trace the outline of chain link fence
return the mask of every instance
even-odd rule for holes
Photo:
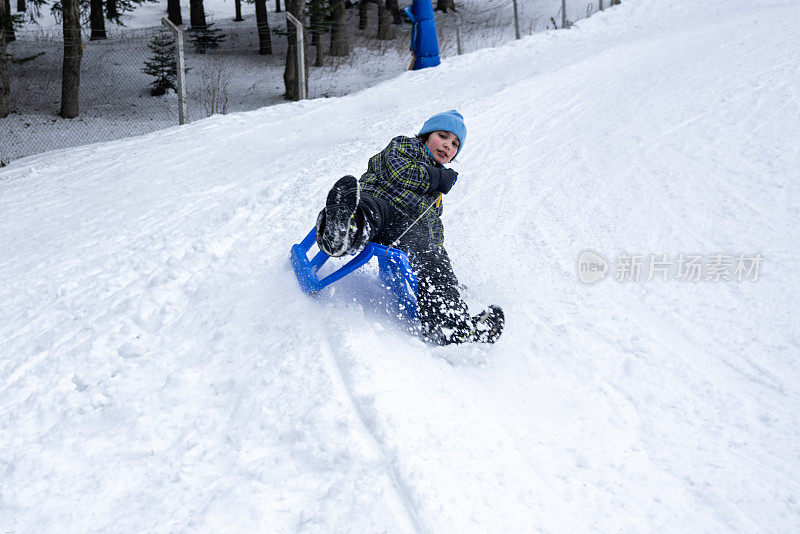
[[[542,31],[568,28],[578,21],[587,18],[601,10],[605,9],[618,0],[538,0],[534,2],[521,0],[517,1],[515,18],[515,2],[511,0],[486,0],[479,8],[453,13],[437,13],[437,28],[439,36],[440,56],[445,57],[459,53],[467,53],[483,48],[500,46],[516,39],[517,31],[522,38]],[[461,52],[458,48],[459,32],[462,40]]]
[[[10,114],[0,121],[0,158],[5,161],[46,151],[137,135],[178,125],[178,100],[174,90],[159,96],[151,96],[151,84],[156,78],[143,72],[146,62],[152,61],[155,52],[148,47],[155,38],[172,35],[164,26],[118,32],[103,40],[90,41],[84,36],[80,78],[80,116],[71,120],[58,117],[61,95],[61,66],[63,55],[63,41],[60,31],[17,32],[16,40],[7,46],[13,60],[10,69],[11,87]],[[188,119],[194,121],[215,114],[251,110],[284,101],[283,69],[285,58],[285,38],[273,38],[273,55],[259,55],[257,28],[253,25],[229,23],[215,26],[223,38],[219,48],[197,53],[190,33],[186,36],[185,55]]]
[[[146,62],[153,60],[154,52],[149,46],[160,36],[173,34],[161,27],[109,32],[108,39],[89,41],[88,31],[84,36],[80,83],[80,116],[74,119],[59,118],[63,49],[62,30],[19,32],[7,48],[11,56],[11,114],[0,121],[0,161],[4,162],[42,152],[147,133],[178,124],[178,99],[174,90],[160,96],[151,96],[153,77],[143,72]],[[287,46],[285,13],[269,13],[272,54],[259,55],[259,36],[254,16],[246,14],[244,22],[218,21],[212,27],[221,39],[218,47],[199,52],[194,45],[191,31],[185,31],[185,63],[188,118],[191,122],[211,115],[251,110],[284,102],[284,74]],[[379,27],[376,4],[370,3],[361,8],[356,3],[347,12],[347,55],[333,55],[330,22],[306,18],[306,65],[309,70],[309,98],[341,96],[392,78],[407,69],[412,58],[409,50],[411,26],[404,17],[391,18],[391,28]],[[521,36],[569,25],[596,12],[601,7],[600,0],[556,0],[518,1],[516,22],[513,0],[487,0],[468,10],[456,4],[459,13],[435,13],[442,58],[506,43],[515,39],[518,27]],[[603,7],[608,7],[613,0],[604,0]],[[457,34],[461,34],[462,44],[459,48]]]

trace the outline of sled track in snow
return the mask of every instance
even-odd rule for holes
[[[367,434],[377,450],[384,459],[388,476],[392,482],[408,518],[415,531],[419,533],[429,531],[422,527],[415,508],[411,500],[409,488],[398,472],[394,461],[389,454],[383,441],[375,432],[363,407],[353,394],[352,379],[341,359],[333,348],[330,340],[326,334],[321,341],[320,348],[324,358],[333,364],[336,377],[340,380],[342,388],[347,396]]]

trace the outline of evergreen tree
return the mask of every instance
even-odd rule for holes
[[[391,24],[391,18],[390,20],[391,11],[387,5],[391,0],[377,0],[378,10],[378,31],[376,36],[378,40],[390,40],[395,39],[396,35],[395,29]]]
[[[106,18],[110,21],[112,21],[121,26],[125,26],[121,19],[122,14],[134,11],[139,6],[146,3],[157,3],[159,0],[105,0],[106,8]]]
[[[323,66],[326,49],[323,45],[323,35],[329,32],[331,25],[330,15],[334,7],[326,3],[326,0],[309,0],[307,7],[307,11],[310,17],[311,46],[315,47],[316,53],[316,66]]]
[[[255,0],[255,9],[257,29],[259,44],[259,55],[272,55],[271,35],[268,18],[266,0]]]
[[[398,0],[387,0],[386,5],[387,9],[389,9],[392,14],[393,20],[393,24],[398,25],[402,24],[405,18],[402,11],[399,7]],[[448,0],[451,2],[454,0]]]
[[[190,29],[198,29],[206,26],[206,18],[204,9],[203,0],[190,0]]]
[[[83,46],[81,34],[79,0],[63,0],[63,16],[62,23],[64,47],[62,66],[62,91],[60,116],[64,118],[76,118],[79,114],[80,65],[83,53]]]
[[[182,25],[182,15],[181,11],[180,0],[167,0],[168,10],[168,17],[170,21],[177,26]]]
[[[105,13],[105,19],[114,23],[120,26],[125,26],[120,15],[134,11],[138,6],[147,3],[155,3],[159,0],[98,0],[104,6],[94,5],[92,0],[74,0],[79,4],[81,21],[84,22],[88,19],[93,30],[98,30],[100,27],[98,21],[91,21],[93,10],[96,16],[103,11],[103,6]],[[37,17],[41,16],[40,12],[41,8],[47,5],[50,0],[27,0],[29,5],[32,7],[29,11],[31,21],[35,21]],[[58,0],[50,3],[50,11],[57,19],[63,17],[62,10],[62,0]]]
[[[0,0],[4,4],[3,15],[0,21],[1,26],[0,29],[4,34],[5,42],[8,43],[15,41],[15,33],[14,28],[15,22],[14,17],[16,16],[11,14],[10,0]]]
[[[107,38],[103,8],[104,4],[103,0],[90,0],[90,12],[89,17],[91,33],[90,40],[102,40]]]
[[[9,57],[7,53],[5,34],[1,26],[0,27],[0,118],[6,117],[10,110],[10,88],[9,65]],[[9,15],[6,11],[6,7],[4,3],[0,2],[0,26]],[[2,160],[0,160],[0,166],[2,166]]]
[[[448,12],[448,10],[454,12],[456,11],[455,7],[454,0],[438,0],[435,10],[444,12]]]
[[[288,44],[284,74],[285,98],[288,100],[299,101],[302,93],[308,94],[308,75],[309,69],[305,68],[305,76],[301,79],[298,72],[297,65],[298,54],[301,52],[307,60],[307,55],[305,49],[300,50],[299,48],[294,25],[287,20],[287,38]],[[303,26],[305,23],[305,0],[285,0],[284,5],[287,12],[292,14]],[[308,61],[306,60],[304,65],[308,66]],[[304,41],[304,48],[308,42]]]
[[[330,42],[330,55],[340,57],[349,55],[349,47],[347,26],[346,4],[345,0],[330,0],[331,7],[333,8],[331,33]]]
[[[168,89],[177,90],[176,83],[176,79],[177,73],[175,55],[175,42],[171,33],[166,30],[160,30],[153,37],[147,47],[154,53],[146,62],[142,72],[156,78],[150,85],[151,87],[150,91],[151,95],[156,96],[164,95]]]
[[[207,50],[215,49],[219,48],[220,44],[225,40],[226,36],[220,29],[214,28],[214,23],[210,23],[205,26],[194,29],[190,27],[190,33],[194,50],[200,54],[205,54]]]
[[[363,1],[364,2],[359,2],[358,6],[359,14],[359,24],[358,26],[359,30],[366,30],[368,26],[368,6],[369,2]]]

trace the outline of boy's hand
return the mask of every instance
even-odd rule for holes
[[[458,173],[452,169],[444,168],[440,168],[432,166],[427,166],[427,170],[429,175],[431,184],[430,188],[430,192],[435,192],[437,191],[446,194],[449,192],[457,180]]]

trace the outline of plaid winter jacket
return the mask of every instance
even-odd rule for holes
[[[430,180],[425,165],[444,167],[436,161],[422,141],[415,137],[398,136],[394,138],[384,150],[370,158],[367,171],[363,174],[360,180],[362,191],[387,201],[414,221],[437,200],[440,192],[429,192]],[[442,203],[437,207],[432,207],[417,224],[427,226],[433,243],[440,247],[443,246],[444,236],[443,224],[440,218],[443,210]]]

